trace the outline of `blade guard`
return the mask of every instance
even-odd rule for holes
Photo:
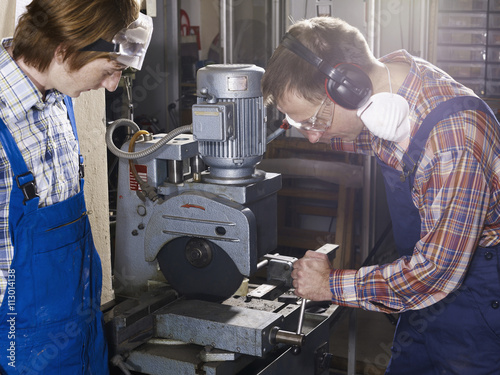
[[[155,206],[155,210],[147,226],[145,236],[145,260],[151,262],[155,260],[160,249],[167,243],[176,238],[188,236],[207,239],[222,248],[232,259],[242,275],[249,276],[256,271],[257,261],[257,239],[256,220],[254,214],[249,208],[207,192],[188,192],[168,199],[163,204]]]

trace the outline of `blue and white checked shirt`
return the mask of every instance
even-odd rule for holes
[[[54,90],[47,92],[45,100],[40,92],[9,55],[6,49],[11,43],[11,39],[4,39],[0,47],[0,116],[9,129],[17,144],[29,169],[33,174],[36,182],[40,208],[65,200],[79,192],[79,156],[78,145],[73,132],[63,100],[63,94]],[[7,273],[13,260],[14,249],[9,233],[9,201],[13,180],[13,176],[9,161],[0,143],[0,302],[2,301],[6,288]]]

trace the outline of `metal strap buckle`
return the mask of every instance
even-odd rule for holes
[[[82,179],[84,178],[84,160],[83,155],[80,154],[79,157],[79,178]]]
[[[401,182],[405,182],[405,181],[409,176],[413,174],[415,170],[417,165],[413,159],[407,154],[405,155],[408,157],[412,164],[413,165],[411,169],[409,169],[402,161],[402,172],[400,175],[400,180]]]
[[[15,177],[17,185],[22,191],[24,197],[23,204],[26,205],[26,202],[37,197],[39,197],[36,192],[36,183],[33,176],[31,172],[28,172],[21,175]],[[23,183],[23,180],[26,180],[26,176],[29,179]]]

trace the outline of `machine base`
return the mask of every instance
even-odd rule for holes
[[[250,297],[232,297],[221,303],[182,299],[172,299],[173,292],[164,290],[160,293],[152,293],[137,300],[127,299],[105,313],[106,328],[110,336],[110,349],[112,356],[123,358],[122,365],[134,374],[162,375],[166,374],[221,375],[242,375],[259,374],[263,375],[296,374],[327,375],[330,363],[329,346],[330,327],[336,320],[337,305],[314,306],[306,310],[302,332],[306,335],[304,345],[299,348],[283,344],[272,344],[269,338],[272,327],[290,331],[296,330],[300,307],[296,298],[289,291],[272,301]]]

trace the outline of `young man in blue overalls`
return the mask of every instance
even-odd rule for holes
[[[286,120],[312,142],[330,143],[333,149],[374,155],[382,169],[399,258],[390,264],[363,267],[358,270],[333,269],[325,256],[311,251],[295,263],[292,276],[297,295],[312,300],[329,300],[337,304],[369,310],[400,314],[387,374],[436,374],[480,375],[500,373],[500,161],[500,127],[489,107],[470,90],[436,67],[401,50],[376,60],[359,30],[338,19],[320,17],[298,22],[292,26],[270,59],[262,82],[264,97],[286,115]]]
[[[101,278],[101,264],[93,242],[83,195],[83,167],[77,139],[71,98],[78,97],[82,92],[103,87],[113,92],[116,88],[123,70],[130,66],[140,70],[151,36],[153,23],[150,18],[140,13],[137,0],[33,0],[20,18],[13,38],[3,40],[0,49],[0,298],[0,370],[8,374],[108,374],[107,346],[104,338],[100,308]]]

